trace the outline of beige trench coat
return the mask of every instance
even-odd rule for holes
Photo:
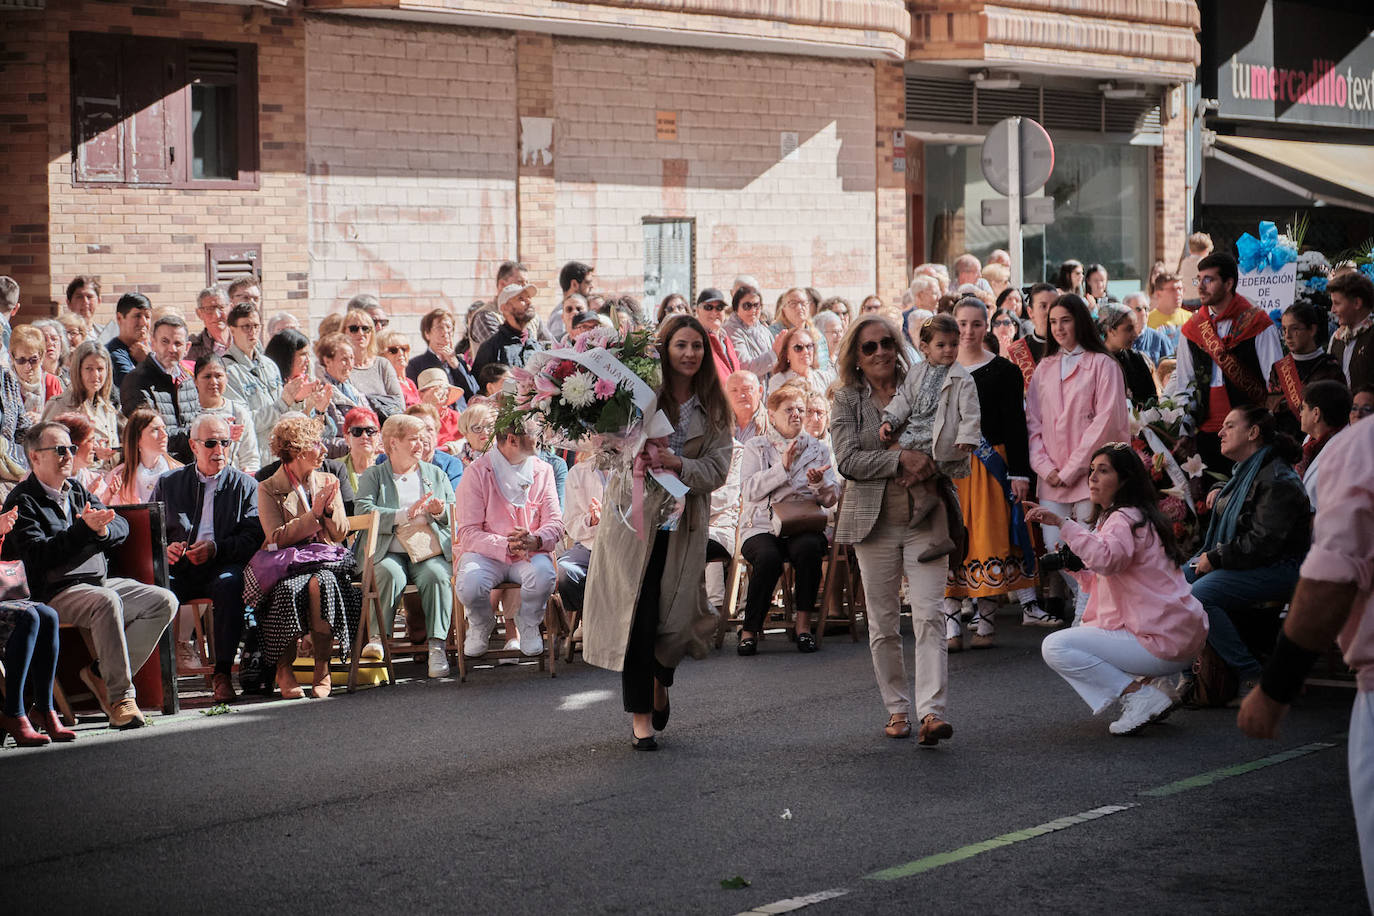
[[[711,493],[725,483],[731,462],[733,437],[730,423],[708,430],[704,413],[694,413],[689,425],[679,478],[690,488],[680,523],[670,534],[662,579],[659,620],[655,654],[659,664],[675,668],[686,654],[704,658],[713,639],[716,618],[706,596],[704,576]],[[629,473],[617,472],[607,485],[605,503],[588,574],[583,625],[584,657],[588,663],[615,671],[622,670],[636,605],[657,532],[641,518],[642,538],[627,525],[612,501],[629,506]],[[650,520],[668,498],[662,489],[645,487],[644,512]]]

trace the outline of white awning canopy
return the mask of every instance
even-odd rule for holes
[[[1365,200],[1351,200],[1332,197],[1267,171],[1252,163],[1215,148],[1210,151],[1215,157],[1262,179],[1306,198],[1374,213],[1374,146],[1367,146],[1217,135],[1216,142],[1319,180],[1354,192]]]

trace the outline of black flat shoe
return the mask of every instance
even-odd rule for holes
[[[757,642],[756,638],[751,637],[749,638],[743,638],[738,642],[737,651],[738,655],[743,656],[754,656],[757,652]]]
[[[652,726],[655,731],[663,731],[668,723],[670,715],[670,701],[665,700],[665,707],[661,710],[655,708],[652,712]]]
[[[811,653],[817,651],[818,647],[813,634],[809,632],[797,634],[796,638],[798,651],[804,653]]]
[[[632,730],[632,746],[635,751],[643,751],[652,752],[658,750],[658,746],[654,737],[650,736],[642,738],[635,736]]]

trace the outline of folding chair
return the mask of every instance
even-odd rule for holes
[[[176,645],[180,646],[183,640],[182,627],[182,611],[189,609],[192,619],[192,642],[202,662],[200,665],[183,665],[178,656],[177,663],[177,677],[204,675],[208,679],[214,672],[215,650],[213,639],[213,602],[208,598],[197,598],[180,605],[173,623]],[[204,621],[208,614],[209,624]]]
[[[518,660],[537,659],[541,671],[548,670],[551,677],[556,677],[556,644],[562,614],[555,611],[555,602],[561,611],[556,589],[546,604],[543,622],[544,650],[537,656],[528,656],[519,650],[507,649],[489,649],[480,659],[485,660],[514,659]],[[459,564],[462,552],[457,543],[458,519],[458,505],[456,499],[450,510],[452,529],[455,543],[453,553],[453,612],[448,647],[450,653],[456,653],[460,682],[466,681],[469,660],[462,649],[467,631],[466,613],[459,596],[458,582]],[[493,614],[501,624],[502,631],[510,638],[514,631],[513,621],[508,618],[502,606],[501,598],[514,592],[517,596],[522,585],[512,582],[502,582],[492,589],[490,596]]]
[[[717,649],[722,647],[726,630],[732,629],[737,631],[744,624],[744,613],[740,608],[740,591],[745,571],[753,569],[742,554],[743,495],[741,495],[741,505],[740,520],[737,524],[734,551],[730,563],[726,589],[727,606],[718,623],[715,643]],[[777,600],[776,590],[756,639],[762,639],[765,631],[769,629],[788,629],[790,634],[795,632],[795,611],[793,599],[793,570],[790,562],[784,561],[783,571],[777,586],[781,591],[781,604]]]
[[[812,627],[818,647],[823,640],[827,626],[847,627],[852,641],[857,642],[859,626],[857,619],[862,600],[862,586],[857,564],[854,559],[851,546],[838,544],[832,540],[823,576],[817,620]],[[835,517],[838,518],[844,495],[842,490],[835,508]]]

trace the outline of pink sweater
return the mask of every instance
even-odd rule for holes
[[[1315,522],[1313,543],[1301,568],[1301,577],[1319,581],[1356,584],[1359,590],[1338,640],[1348,665],[1356,672],[1360,691],[1374,690],[1374,574],[1374,423],[1367,419],[1352,425],[1332,439],[1322,451],[1322,469],[1318,481],[1318,512]]]
[[[1208,624],[1206,615],[1177,566],[1169,560],[1152,525],[1146,524],[1134,532],[1131,527],[1143,518],[1137,509],[1121,509],[1108,516],[1095,531],[1076,521],[1065,520],[1060,535],[1088,569],[1074,575],[1091,592],[1082,625],[1130,632],[1151,654],[1168,661],[1185,661],[1196,655],[1206,639]]]
[[[517,528],[523,528],[541,538],[540,552],[551,554],[564,531],[552,468],[537,458],[533,459],[533,482],[524,506],[514,507],[502,495],[491,466],[491,458],[488,452],[472,462],[464,471],[457,490],[458,513],[458,538],[461,553],[478,553],[504,563],[515,562],[507,548],[507,537]]]
[[[1130,440],[1129,423],[1123,374],[1116,360],[1104,353],[1087,352],[1080,357],[1072,373],[1061,381],[1062,351],[1044,359],[1036,369],[1026,394],[1030,463],[1039,478],[1038,491],[1041,498],[1071,504],[1088,498],[1087,472],[1093,451],[1108,442]],[[1045,480],[1050,471],[1057,471],[1065,486],[1054,487]]]

